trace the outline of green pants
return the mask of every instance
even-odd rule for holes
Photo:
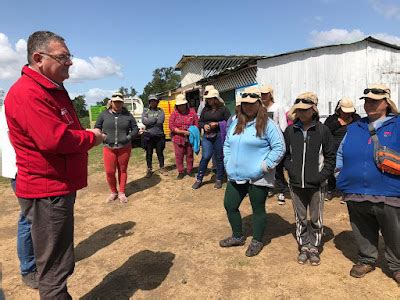
[[[251,204],[253,213],[252,219],[253,223],[253,238],[261,243],[266,224],[266,215],[265,204],[269,189],[268,187],[252,185],[248,183],[244,184],[237,184],[234,182],[228,182],[224,199],[224,204],[231,227],[232,228],[233,236],[238,238],[243,236],[242,229],[242,221],[239,206],[246,195],[249,194]]]

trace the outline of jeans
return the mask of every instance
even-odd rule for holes
[[[216,171],[216,180],[222,180],[224,175],[223,156],[223,145],[220,132],[215,137],[211,138],[207,138],[203,135],[202,144],[202,157],[199,166],[199,170],[197,175],[197,179],[202,182],[208,164],[210,160],[213,155],[215,156],[217,173]]]
[[[32,239],[31,234],[31,224],[21,212],[18,223],[17,238],[17,249],[18,257],[20,261],[20,267],[21,275],[25,275],[36,271],[36,263],[34,255]],[[12,178],[11,183],[12,188],[15,193],[16,186],[16,180]]]

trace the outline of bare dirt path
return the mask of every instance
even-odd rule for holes
[[[356,248],[351,234],[346,206],[340,204],[338,199],[325,203],[325,242],[321,266],[300,265],[296,262],[297,250],[294,234],[294,217],[290,199],[285,206],[278,206],[274,197],[267,201],[268,222],[264,238],[266,245],[260,255],[248,259],[244,254],[251,237],[251,208],[246,197],[241,208],[246,235],[250,236],[245,247],[223,249],[218,246],[218,241],[231,233],[223,206],[224,189],[215,191],[211,182],[196,191],[190,190],[194,178],[186,177],[180,181],[175,180],[176,171],[172,165],[169,177],[156,174],[150,179],[144,179],[145,172],[144,159],[142,154],[139,159],[132,161],[129,171],[128,188],[129,202],[126,206],[119,203],[106,204],[103,200],[109,194],[101,168],[92,168],[89,180],[89,187],[79,192],[75,208],[75,226],[76,264],[75,271],[69,280],[69,289],[74,299],[123,299],[136,298],[167,299],[225,299],[229,298],[258,299],[274,298],[283,299],[335,298],[340,299],[400,299],[400,289],[387,274],[387,266],[380,261],[377,270],[360,279],[349,277],[349,271],[356,256]],[[6,299],[39,299],[37,292],[24,286],[20,279],[16,246],[16,225],[19,209],[17,201],[8,185],[3,182],[0,186],[0,261],[2,269],[2,288]],[[173,164],[170,157],[167,165]]]

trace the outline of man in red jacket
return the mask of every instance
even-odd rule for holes
[[[15,150],[18,173],[16,185],[16,192],[23,215],[32,223],[31,231],[39,278],[39,291],[41,299],[72,299],[67,290],[67,277],[73,273],[74,265],[73,235],[74,227],[73,209],[77,190],[87,186],[87,170],[88,150],[103,141],[102,133],[97,130],[83,130],[68,94],[63,85],[63,81],[69,77],[69,68],[72,64],[72,57],[62,37],[47,31],[37,31],[28,38],[28,65],[23,67],[21,77],[10,89],[5,100],[5,107],[10,139]]]

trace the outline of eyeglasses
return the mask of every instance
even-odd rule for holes
[[[242,93],[241,96],[243,98],[249,97],[252,98],[256,98],[256,99],[260,98],[260,95],[255,93]]]
[[[296,99],[295,102],[295,104],[297,104],[301,102],[305,104],[310,104],[314,105],[315,104],[312,100],[306,99]]]
[[[62,64],[64,64],[69,61],[71,61],[74,56],[72,54],[60,55],[52,55],[47,53],[41,52],[38,53],[44,55],[45,55],[50,57]]]
[[[372,88],[368,88],[364,90],[364,94],[367,94],[371,92],[371,93],[380,95],[385,94],[389,94],[387,93],[389,92],[382,89]]]

